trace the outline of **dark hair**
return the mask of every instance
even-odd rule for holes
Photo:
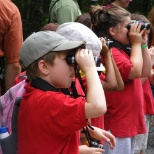
[[[83,24],[89,28],[91,29],[92,28],[91,17],[89,13],[85,13],[79,16],[75,19],[75,22],[78,22]]]
[[[49,30],[52,31],[56,31],[59,26],[59,24],[55,23],[51,23],[44,25],[41,29],[41,31],[45,31]]]
[[[131,19],[134,20],[136,20],[145,22],[149,23],[150,21],[149,22],[148,18],[145,18],[147,17],[143,15],[138,13],[132,13],[131,15]],[[150,31],[150,32],[148,36],[148,47],[150,47],[152,43],[153,37],[153,31],[151,26]]]
[[[98,9],[91,14],[92,22],[93,26],[93,30],[95,34],[99,37],[108,37],[106,38],[111,39],[109,32],[109,30],[111,27],[115,27],[124,22],[127,17],[130,17],[130,13],[126,10],[122,8],[117,6],[113,6],[113,7]]]

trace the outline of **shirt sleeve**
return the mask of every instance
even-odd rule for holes
[[[115,48],[112,48],[112,54],[116,64],[122,77],[124,81],[127,81],[128,79],[128,77],[132,67],[132,63],[131,63],[128,55],[123,51],[119,50]]]
[[[17,8],[16,11],[12,16],[11,19],[12,19],[10,25],[10,26],[4,37],[4,47],[6,62],[9,63],[14,63],[19,61],[19,52],[23,41],[22,24],[21,17],[19,12]]]

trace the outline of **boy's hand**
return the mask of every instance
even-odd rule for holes
[[[105,130],[103,130],[99,128],[92,126],[94,129],[94,130],[89,129],[90,135],[94,138],[99,139],[97,140],[102,140],[109,143],[110,144],[110,148],[113,149],[115,147],[116,141],[114,135],[113,135],[109,132]]]
[[[75,59],[79,67],[83,73],[86,73],[87,71],[96,70],[96,66],[94,60],[93,54],[91,50],[85,49],[80,49],[76,52],[75,57]]]
[[[85,145],[81,145],[80,147],[79,145],[79,150],[80,154],[103,154],[101,153],[105,151],[104,150],[99,148],[91,147],[89,147]]]

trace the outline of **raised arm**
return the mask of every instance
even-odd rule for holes
[[[136,23],[132,25],[128,35],[129,35],[129,37],[131,45],[131,51],[130,60],[132,64],[132,67],[128,77],[129,79],[133,79],[141,77],[143,64],[142,52],[141,47],[142,35],[144,31],[142,30],[140,33],[140,29],[141,25],[137,23]]]
[[[124,84],[122,80],[121,76],[115,63],[112,57],[112,53],[111,52],[107,46],[103,38],[100,38],[100,39],[102,43],[102,49],[101,54],[103,57],[105,65],[106,71],[106,77],[104,81],[102,81],[102,85],[104,89],[104,91],[109,91],[122,90],[124,88]]]
[[[148,33],[146,29],[145,29],[143,34],[142,37],[142,42],[141,46],[142,52],[143,61],[143,65],[141,77],[145,77],[150,76],[151,66],[151,59],[150,54],[147,43],[148,43],[148,38],[147,37]]]
[[[98,75],[94,60],[93,55],[91,50],[83,49],[80,50],[79,49],[75,56],[76,61],[78,65],[81,70],[85,75],[87,84],[87,96],[86,98],[87,102],[85,105],[85,114],[87,119],[90,118],[101,116],[101,115],[105,114],[107,108],[106,107],[106,101],[103,89]]]

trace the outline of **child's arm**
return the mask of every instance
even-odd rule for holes
[[[149,76],[149,80],[152,85],[154,85],[154,69],[151,69],[151,75]]]
[[[97,127],[91,126],[95,129],[93,130],[90,128],[88,128],[90,135],[94,138],[99,139],[97,140],[102,140],[110,144],[110,148],[113,149],[115,147],[116,143],[116,141],[114,135],[113,135],[109,132],[105,130],[103,130]]]
[[[79,148],[79,153],[82,154],[94,154],[98,153],[103,154],[101,153],[105,151],[104,150],[99,148],[93,147],[89,147],[85,145],[80,145]]]
[[[115,76],[113,64],[112,65],[111,53],[106,44],[105,43],[103,38],[100,38],[100,39],[102,43],[102,50],[100,54],[103,56],[105,68],[106,69],[106,73],[105,77],[106,76],[104,81],[102,81],[102,85],[104,89],[104,91],[113,91],[117,89],[117,82]]]
[[[143,64],[142,72],[141,77],[145,77],[150,76],[151,70],[151,59],[149,50],[147,45],[148,39],[147,37],[148,33],[146,29],[145,29],[143,34],[142,37],[142,42],[141,46],[142,50]]]
[[[129,38],[131,45],[131,51],[130,60],[132,64],[132,67],[130,72],[128,78],[131,79],[139,78],[141,76],[143,64],[142,52],[141,47],[142,35],[144,31],[142,29],[141,33],[140,30],[141,24],[136,23],[132,25],[129,31],[128,36],[129,34]]]
[[[120,91],[124,89],[124,83],[120,73],[114,60],[112,56],[111,55],[114,69],[117,82],[117,90]]]
[[[76,54],[75,57],[77,63],[82,72],[85,74],[87,85],[87,94],[85,106],[85,115],[87,119],[90,118],[101,116],[101,115],[105,114],[107,108],[106,105],[106,101],[103,89],[99,78],[97,70],[95,64],[93,54],[91,50],[83,49],[79,49]]]
[[[154,65],[154,47],[151,47],[149,50],[151,58],[151,67],[153,67]],[[149,80],[152,85],[154,85],[154,69],[151,68],[150,77],[149,75]]]
[[[104,81],[102,81],[102,85],[104,89],[104,91],[109,91],[122,90],[124,86],[122,79],[120,74],[115,64],[114,62],[113,64],[113,59],[111,53],[111,51],[110,51],[105,43],[103,38],[100,38],[100,39],[102,43],[102,49],[101,54],[103,57],[105,65],[106,71],[106,77]],[[121,77],[121,80],[118,79],[120,79]]]

